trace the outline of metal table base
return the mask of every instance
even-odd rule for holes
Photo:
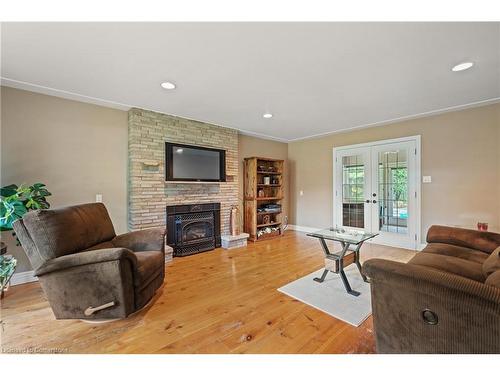
[[[314,281],[321,283],[324,281],[329,271],[330,272],[339,274],[345,288],[348,294],[355,296],[359,296],[360,292],[353,290],[351,287],[344,271],[344,258],[346,253],[349,249],[350,244],[342,241],[338,241],[342,244],[342,250],[340,254],[335,254],[331,253],[326,243],[325,239],[319,238],[323,250],[325,254],[326,259],[334,260],[336,264],[336,271],[329,270],[325,268],[321,277],[319,278],[314,278]],[[364,282],[368,282],[367,278],[362,272],[361,265],[359,261],[359,251],[363,243],[362,241],[361,243],[357,244],[355,249],[351,251],[353,251],[354,257],[354,261],[362,277]]]

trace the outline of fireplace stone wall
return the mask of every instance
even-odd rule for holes
[[[128,112],[128,156],[129,160],[128,193],[128,225],[130,230],[134,230],[153,227],[165,226],[166,220],[165,206],[170,205],[210,203],[219,202],[221,206],[221,234],[229,234],[229,222],[230,206],[238,204],[238,134],[236,130],[141,109],[133,108]],[[165,183],[165,142],[173,142],[222,149],[226,149],[226,173],[227,181],[219,184],[195,183]]]

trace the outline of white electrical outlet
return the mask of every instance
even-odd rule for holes
[[[430,176],[423,176],[422,178],[422,182],[425,183],[431,183],[432,181],[432,177]]]
[[[304,194],[303,190],[300,190],[299,193],[300,196],[303,196]]]
[[[96,194],[95,201],[98,202],[102,202],[102,194]]]

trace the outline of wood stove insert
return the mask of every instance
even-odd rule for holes
[[[174,206],[166,206],[167,244],[174,249],[174,256],[186,256],[214,249],[221,246],[220,219],[220,203],[208,203],[206,204],[176,205]]]

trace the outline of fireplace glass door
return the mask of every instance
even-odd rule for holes
[[[213,223],[206,221],[199,221],[195,222],[188,223],[183,225],[182,232],[182,243],[187,244],[185,243],[196,242],[200,240],[211,239],[213,236]]]

